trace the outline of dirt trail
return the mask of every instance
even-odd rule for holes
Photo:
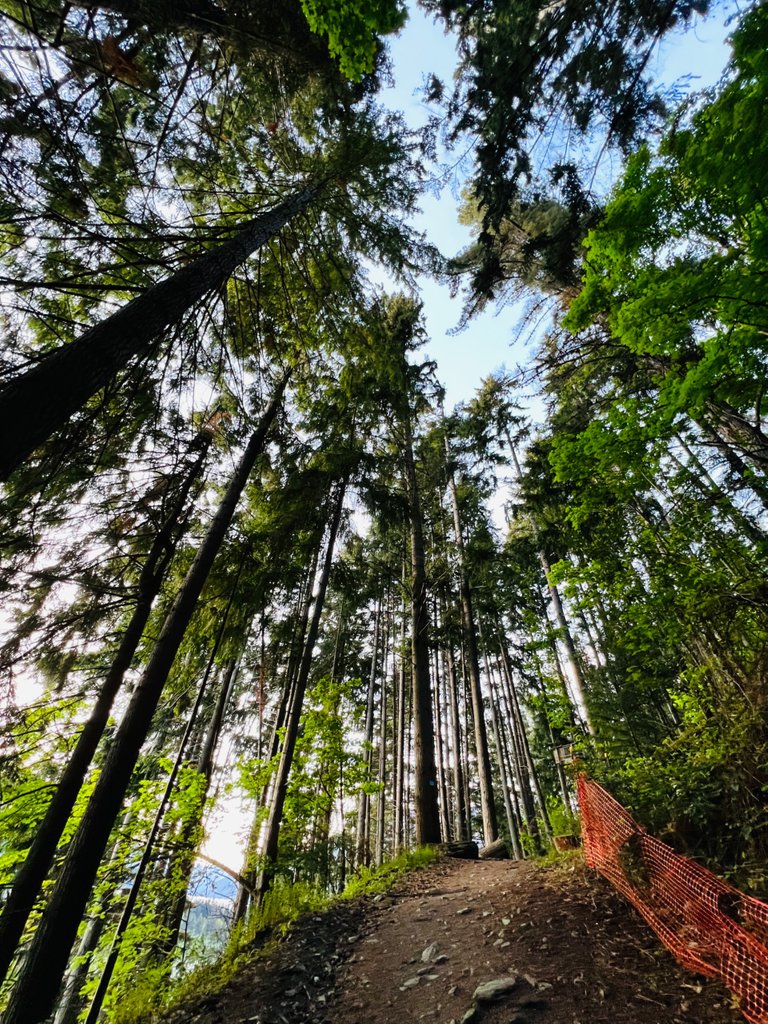
[[[497,1024],[738,1024],[743,1021],[725,988],[689,975],[673,961],[635,911],[603,882],[577,862],[552,870],[531,863],[446,861],[411,875],[388,895],[346,903],[298,921],[289,938],[244,970],[223,992],[179,1009],[168,1020],[173,1024],[407,1024],[414,1022]],[[476,1004],[472,997],[480,984],[511,977],[516,981],[499,1001]]]
[[[329,1009],[328,1020],[336,1024],[376,1024],[462,1021],[473,1006],[473,994],[480,984],[514,975],[517,984],[497,1003],[479,1003],[471,1020],[490,1024],[600,1024],[657,1024],[664,1022],[723,1024],[742,1021],[724,988],[698,980],[678,967],[634,911],[604,884],[579,867],[549,871],[528,862],[477,862],[452,862],[412,877],[410,894],[375,912],[338,982],[339,997]]]

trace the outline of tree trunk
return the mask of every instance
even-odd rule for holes
[[[96,1024],[99,1017],[120,952],[122,939],[128,927],[138,900],[140,891],[156,846],[165,814],[178,778],[193,731],[199,720],[200,712],[214,660],[239,578],[239,573],[234,584],[227,611],[222,619],[216,642],[198,691],[168,779],[150,831],[145,843],[141,859],[133,877],[127,900],[123,907],[101,975],[83,1024]]]
[[[264,848],[264,867],[260,875],[258,887],[259,898],[263,897],[270,887],[277,858],[280,829],[290,774],[306,689],[308,681],[332,564],[336,538],[340,526],[347,481],[346,477],[339,485],[329,530],[327,549],[316,593],[312,615],[297,676],[294,697],[287,717],[280,761],[276,777],[267,826]]]
[[[405,779],[406,675],[405,652],[406,648],[407,616],[404,596],[402,612],[402,635],[396,685],[395,746],[395,775],[393,787],[393,846],[396,856],[404,849],[403,809],[404,801]],[[403,578],[405,578],[405,562],[403,568]]]
[[[438,806],[441,824],[441,833],[449,841],[452,830],[449,809],[449,791],[448,770],[443,731],[442,689],[440,673],[438,667],[438,651],[436,647],[431,651],[431,669],[434,682],[434,693],[436,754],[438,781],[438,791],[439,797]]]
[[[245,224],[234,237],[200,256],[164,280],[155,284],[105,320],[89,329],[76,340],[52,351],[0,390],[0,480],[4,480],[42,443],[136,356],[150,354],[155,339],[176,323],[200,300],[223,286],[237,267],[274,236],[298,213],[305,209],[320,191],[321,185],[311,185],[285,200],[269,212],[261,214]]]
[[[322,535],[313,553],[303,583],[299,588],[294,626],[280,700],[271,729],[266,758],[270,762],[279,752],[280,736],[294,694],[296,675],[304,645],[312,603],[312,597],[320,547],[322,543]],[[237,925],[245,916],[251,903],[258,884],[258,871],[256,867],[263,824],[261,811],[267,806],[272,780],[264,785],[254,815],[246,846],[241,875],[246,883],[239,888],[233,911],[233,925]]]
[[[755,544],[760,544],[765,538],[765,532],[755,525],[715,480],[681,436],[678,434],[674,437],[685,453],[688,461],[693,467],[682,461],[669,449],[668,454],[672,460],[685,474],[687,479],[706,497],[710,498],[723,515],[730,520],[737,530],[742,532]]]
[[[97,948],[106,924],[106,917],[104,912],[98,916],[89,919],[77,949],[74,965],[67,975],[63,992],[54,1019],[54,1024],[77,1024],[82,1008],[80,992],[85,982],[92,956]]]
[[[497,697],[493,690],[493,679],[489,672],[488,676],[490,684],[490,708],[492,729],[496,751],[498,767],[511,846],[516,860],[523,859],[523,853],[520,842],[517,824],[512,803],[508,767],[505,748],[499,724],[497,708]]]
[[[364,731],[365,783],[370,781],[372,773],[372,753],[375,689],[381,610],[381,602],[379,601],[374,616],[374,628],[371,665],[367,693],[365,726]],[[356,845],[356,868],[370,865],[370,795],[361,787],[358,797]]]
[[[734,450],[731,444],[722,438],[717,430],[704,420],[698,418],[695,423],[710,440],[713,446],[721,453],[735,477],[739,480],[740,485],[752,491],[760,501],[764,509],[768,512],[768,482],[753,471]]]
[[[501,676],[502,682],[506,682],[508,695],[510,702],[511,717],[517,724],[520,737],[522,752],[531,782],[539,805],[540,815],[544,831],[549,840],[552,836],[552,829],[545,798],[531,752],[524,721],[513,679],[511,666],[506,648],[502,641],[500,647],[502,671]]]
[[[234,516],[237,504],[278,410],[289,376],[286,372],[262,416],[258,427],[252,436],[164,623],[150,659],[138,683],[106,758],[101,774],[77,831],[70,844],[60,876],[49,900],[21,970],[8,1007],[5,1024],[38,1024],[50,1014],[99,866],[166,681],[208,575]]]
[[[412,706],[414,722],[414,797],[417,845],[436,844],[441,842],[434,743],[434,727],[431,688],[429,674],[429,623],[422,513],[415,468],[410,410],[406,410],[402,423],[404,434],[404,470],[410,522],[411,554],[412,676]]]
[[[111,708],[142,637],[154,600],[159,592],[187,520],[184,509],[192,487],[201,474],[207,450],[207,443],[184,478],[178,495],[155,537],[139,577],[136,604],[90,715],[84,726],[25,859],[17,874],[0,916],[0,980],[5,978],[33,907],[41,892],[60,840],[109,719]]]
[[[375,858],[375,863],[378,868],[383,864],[385,844],[384,839],[387,773],[387,670],[390,641],[392,634],[392,604],[390,596],[387,603],[387,617],[384,635],[382,662],[382,682],[380,695],[379,716],[379,738],[378,781],[380,789],[377,800],[377,820]]]
[[[447,468],[453,508],[454,529],[457,547],[464,645],[469,687],[472,702],[478,775],[483,823],[483,837],[486,844],[493,842],[498,836],[498,825],[494,800],[491,766],[479,668],[476,631],[470,586],[466,568],[457,490],[453,472]],[[446,440],[446,459],[449,454]]]
[[[454,653],[449,637],[444,650],[444,677],[446,681],[450,731],[453,762],[455,809],[454,807],[454,833],[457,841],[470,840],[464,789],[464,771],[460,729],[460,715]],[[443,623],[445,621],[445,603],[443,599],[442,606]]]
[[[231,659],[223,670],[217,697],[197,759],[196,770],[205,779],[199,806],[194,809],[196,813],[185,822],[178,837],[174,839],[168,875],[173,878],[173,885],[178,891],[166,919],[169,934],[163,944],[163,952],[170,957],[176,945],[187,902],[187,892],[195,861],[197,831],[202,822],[214,767],[214,755],[218,745],[225,712],[230,700],[237,676],[238,663]]]
[[[545,552],[540,548],[538,555],[550,596],[555,616],[571,667],[571,674],[577,702],[580,706],[578,710],[583,717],[589,736],[594,737],[595,733],[586,700],[586,685],[570,630],[564,612],[558,588],[551,580],[551,569]],[[522,471],[515,446],[508,429],[503,428],[514,464],[517,480],[522,481]],[[532,523],[534,534],[538,536],[536,524]]]
[[[551,571],[548,560],[544,552],[540,551],[538,555],[546,580],[559,633],[568,657],[568,662],[571,669],[571,679],[579,711],[583,719],[590,737],[594,738],[597,734],[591,718],[587,701],[585,680],[567,620],[564,611],[558,588],[551,580]]]

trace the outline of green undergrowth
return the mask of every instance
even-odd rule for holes
[[[386,892],[405,874],[433,863],[440,856],[436,847],[423,847],[414,851],[403,853],[377,868],[362,867],[348,882],[342,895],[344,899],[373,895]]]
[[[582,847],[561,851],[550,846],[546,853],[536,858],[535,863],[539,866],[554,873],[569,874],[583,870],[586,866]]]
[[[109,1018],[109,1024],[152,1024],[160,1021],[183,1004],[214,995],[220,991],[244,969],[256,960],[273,954],[277,943],[287,935],[293,923],[303,914],[323,911],[340,901],[384,893],[406,874],[430,864],[439,857],[437,848],[426,847],[401,854],[377,868],[362,868],[349,880],[342,894],[330,894],[305,882],[290,883],[278,879],[263,900],[233,932],[224,950],[214,962],[196,968],[174,981],[168,981],[167,970],[148,972],[141,977],[114,1009]]]

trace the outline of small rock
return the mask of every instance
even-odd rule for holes
[[[421,979],[417,976],[408,979],[402,983],[401,989],[404,990],[412,988],[417,986]]]
[[[462,916],[471,913],[472,908],[467,906],[460,909],[456,912],[458,916]]]
[[[517,980],[515,976],[510,976],[483,983],[476,988],[473,997],[476,1002],[490,1002],[502,998],[510,992],[517,984]]]
[[[472,1006],[464,1015],[461,1020],[461,1024],[471,1024],[479,1019],[479,1011],[477,1006]]]
[[[427,963],[433,960],[438,950],[438,943],[433,942],[426,947],[421,954],[421,958],[422,962]]]
[[[436,964],[441,964],[447,962],[450,958],[445,954],[441,954],[434,958],[433,963]]]

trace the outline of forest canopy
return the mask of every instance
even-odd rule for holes
[[[766,666],[768,662],[766,358],[768,10],[756,5],[731,25],[731,58],[719,84],[680,103],[650,73],[660,41],[710,10],[708,3],[421,3],[456,40],[459,64],[451,87],[425,67],[430,123],[419,133],[381,99],[391,68],[386,39],[406,22],[402,3],[291,2],[267,9],[243,0],[131,3],[0,3],[0,473],[2,477],[0,664],[0,1001],[9,1024],[149,1021],[220,937],[196,893],[220,882],[235,952],[285,913],[356,884],[374,867],[425,844],[506,841],[514,858],[535,857],[578,829],[575,770],[598,778],[651,832],[758,896],[768,893]],[[525,367],[488,372],[473,395],[447,410],[418,286],[426,275],[451,284],[462,323],[496,300],[504,331],[516,329],[509,300],[523,299],[528,326],[547,311]],[[474,237],[460,253],[441,253],[412,223],[446,156],[469,153],[462,218]],[[237,804],[243,813],[233,860],[212,865],[206,838]],[[609,153],[622,170],[603,194],[594,170]]]

